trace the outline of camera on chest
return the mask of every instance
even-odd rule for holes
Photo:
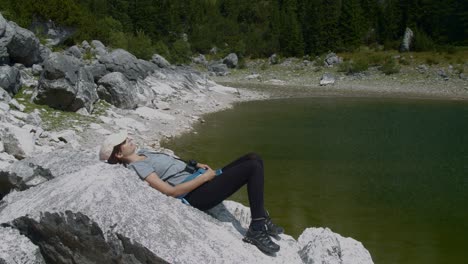
[[[185,170],[186,171],[192,174],[198,170],[198,169],[196,165],[198,164],[197,161],[193,160],[189,160],[187,163]]]

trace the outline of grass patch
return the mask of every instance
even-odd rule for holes
[[[366,71],[369,67],[369,64],[367,60],[361,59],[359,59],[355,61],[351,60],[344,61],[343,63],[339,64],[338,69],[339,72],[344,72],[349,75],[351,74],[358,73]]]
[[[399,73],[400,71],[400,67],[397,63],[395,59],[391,58],[388,58],[386,62],[379,68],[380,71],[387,75]]]
[[[70,129],[74,125],[84,126],[91,123],[103,123],[97,116],[105,114],[106,110],[110,108],[110,104],[109,104],[103,100],[100,100],[94,104],[94,109],[92,115],[86,116],[73,112],[69,112],[51,108],[50,106],[37,104],[32,101],[32,89],[24,86],[20,90],[14,97],[19,103],[25,106],[24,113],[32,113],[35,109],[39,110],[40,116],[42,120],[42,125],[43,129],[51,131],[57,131],[66,129]]]

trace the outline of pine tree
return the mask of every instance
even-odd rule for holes
[[[298,21],[297,16],[297,4],[295,0],[284,0],[281,7],[281,19],[280,42],[280,46],[281,52],[288,56],[302,56],[304,53],[304,46],[301,27]]]
[[[342,5],[339,26],[341,39],[344,49],[350,49],[352,50],[360,45],[362,41],[362,37],[365,29],[364,24],[364,20],[359,0],[345,0]]]

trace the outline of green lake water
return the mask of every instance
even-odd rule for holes
[[[276,222],[285,227],[286,232],[297,238],[305,227],[328,227],[335,232],[362,242],[370,252],[375,263],[466,263],[466,251],[468,243],[468,104],[462,101],[322,97],[317,98],[285,99],[239,103],[235,108],[205,116],[205,122],[196,126],[193,132],[164,143],[183,158],[195,158],[216,168],[247,152],[254,151],[260,154],[265,162],[265,194],[266,206]],[[230,198],[248,206],[248,201],[245,188]]]

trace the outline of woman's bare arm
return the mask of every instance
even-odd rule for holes
[[[208,169],[205,173],[190,181],[174,186],[171,185],[161,180],[155,172],[151,173],[145,180],[149,183],[151,187],[169,196],[176,197],[189,192],[193,190],[201,185],[206,182],[214,178],[215,174],[214,170]]]

